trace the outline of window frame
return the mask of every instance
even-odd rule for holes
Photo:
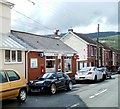
[[[4,56],[5,62],[11,62],[11,61],[10,58],[11,60],[10,56],[11,58],[10,50],[5,50]],[[8,55],[8,54],[5,53],[9,52],[9,55],[7,58],[6,55]],[[10,59],[7,59],[8,58]]]
[[[55,56],[46,56],[45,63],[46,72],[56,72],[56,61]],[[51,61],[52,61],[53,65],[54,63],[53,67],[48,67],[48,63],[46,62]]]
[[[11,63],[9,64],[14,63],[23,63],[23,55],[21,50],[6,50],[4,52],[4,63],[6,64],[8,64]],[[10,57],[9,61],[6,61],[6,51],[9,51],[10,52],[10,56],[9,59]],[[18,61],[18,51],[21,51],[21,61]],[[13,60],[13,57],[11,56],[13,56],[12,53],[14,51],[15,51],[15,60]]]
[[[30,68],[33,69],[38,68],[38,58],[31,58],[30,61]]]

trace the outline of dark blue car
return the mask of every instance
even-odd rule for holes
[[[52,94],[55,94],[57,90],[63,89],[72,90],[72,82],[71,78],[67,75],[63,73],[59,73],[61,72],[57,73],[46,73],[41,77],[36,80],[32,81],[29,81],[28,85],[29,87],[29,92],[32,93],[41,92],[46,92],[44,91],[49,92]]]

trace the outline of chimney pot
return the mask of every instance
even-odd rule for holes
[[[56,39],[60,39],[60,32],[61,31],[57,30],[55,32],[55,37]]]

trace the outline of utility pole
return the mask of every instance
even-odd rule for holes
[[[98,23],[97,32],[98,30],[97,35],[97,67],[99,67],[99,25]]]

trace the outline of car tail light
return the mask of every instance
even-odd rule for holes
[[[90,74],[92,74],[92,72],[88,72],[88,76]]]

